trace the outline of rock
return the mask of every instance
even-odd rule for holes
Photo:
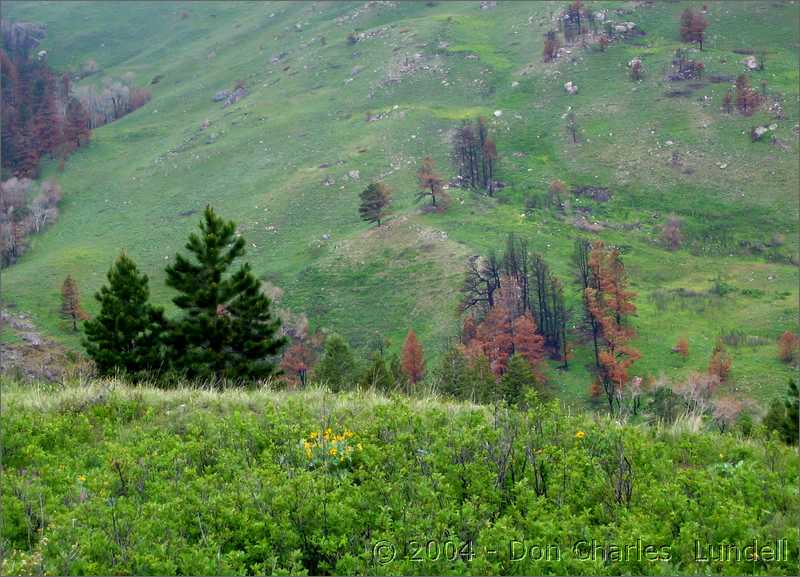
[[[514,88],[520,85],[519,81],[512,81],[511,87]]]
[[[756,70],[759,68],[759,64],[754,56],[748,56],[750,57],[746,58],[744,63],[747,70]]]
[[[348,175],[351,180],[358,181],[360,178],[360,174],[359,170],[352,170],[348,172]]]
[[[502,116],[503,113],[502,110],[497,110],[495,111],[494,112],[494,116],[498,118]]]
[[[226,100],[231,94],[233,92],[230,90],[224,90],[217,92],[214,96],[212,100],[215,102],[218,102]]]
[[[247,95],[247,89],[243,86],[238,86],[235,90],[230,93],[223,104],[223,108],[227,107],[237,102],[243,98]]]
[[[490,10],[495,9],[497,5],[497,1],[495,0],[482,0],[480,3],[480,9],[483,10]]]
[[[578,90],[578,86],[571,81],[569,81],[564,84],[564,88],[566,92],[572,95],[576,94]]]
[[[355,76],[359,74],[364,68],[364,66],[360,65],[355,65],[351,70],[351,76]]]
[[[322,235],[322,240],[327,241],[328,241],[331,239],[331,235],[327,233],[326,233]]]
[[[753,129],[751,133],[751,137],[753,141],[759,140],[770,130],[764,126],[758,126]]]

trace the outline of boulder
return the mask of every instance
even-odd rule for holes
[[[215,102],[218,102],[226,100],[231,94],[233,92],[230,90],[224,90],[217,92],[214,96],[212,100]]]
[[[769,128],[765,126],[756,126],[751,132],[751,137],[753,141],[761,140],[762,137],[768,132],[769,132]]]

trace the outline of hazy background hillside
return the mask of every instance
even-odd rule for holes
[[[458,291],[467,257],[501,247],[509,231],[527,238],[565,282],[576,323],[581,312],[570,259],[575,236],[581,234],[621,246],[638,302],[637,345],[643,353],[634,374],[679,376],[706,367],[715,338],[740,332],[746,343],[732,348],[734,388],[764,401],[783,391],[791,369],[777,359],[774,342],[783,331],[797,329],[798,107],[800,8],[796,2],[708,2],[706,50],[690,54],[706,63],[703,81],[671,84],[665,74],[680,41],[677,21],[688,2],[590,2],[617,22],[635,22],[647,35],[599,50],[573,47],[555,63],[542,63],[542,37],[566,2],[350,2],[3,2],[3,19],[44,22],[49,30],[42,46],[53,69],[73,72],[93,58],[103,71],[80,81],[88,84],[130,73],[153,93],[151,102],[133,113],[95,131],[91,145],[73,154],[60,174],[53,161],[43,172],[59,181],[66,194],[59,223],[34,238],[30,252],[3,273],[3,301],[31,314],[40,330],[75,348],[79,341],[58,316],[61,282],[68,273],[78,281],[87,310],[115,255],[125,249],[150,277],[155,300],[167,306],[172,295],[163,285],[163,268],[183,245],[206,203],[240,224],[256,274],[284,290],[280,305],[308,316],[312,326],[336,330],[362,348],[383,334],[397,347],[412,326],[433,358],[458,331]],[[445,177],[451,178],[450,136],[461,120],[486,116],[500,154],[498,177],[506,186],[492,199],[453,188],[451,209],[441,214],[425,214],[414,201],[419,160],[430,154]],[[766,68],[749,74],[754,88],[766,83],[770,102],[752,117],[723,113],[721,103],[731,81],[711,82],[711,76],[733,77],[745,71],[744,52],[766,53]],[[554,178],[573,186],[603,186],[613,193],[608,203],[571,196],[571,212],[563,217],[544,207],[525,212],[525,198],[542,198]],[[383,228],[373,229],[358,219],[358,194],[370,181],[383,178],[394,189],[394,214]],[[570,370],[553,374],[565,399],[583,402],[592,377],[585,367],[592,353],[581,345]],[[669,213],[683,218],[685,238],[682,249],[670,253],[658,240]],[[217,92],[234,88],[242,80],[249,94],[229,107],[212,100]],[[750,142],[751,127],[774,124],[775,142]],[[647,72],[641,84],[629,80],[627,62],[641,56]],[[575,112],[581,140],[573,145],[566,130],[565,114]],[[595,233],[579,232],[573,222],[582,214],[603,228]],[[684,334],[692,351],[684,363],[670,348]],[[567,80],[578,85],[577,95],[564,92]]]

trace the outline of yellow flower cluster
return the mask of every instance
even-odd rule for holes
[[[303,448],[307,459],[311,460],[316,456],[329,457],[338,458],[338,462],[342,462],[353,452],[353,447],[347,443],[355,435],[352,431],[346,430],[336,435],[330,427],[322,431],[312,431],[307,438],[303,440]],[[360,442],[356,446],[357,450],[361,451],[363,447]]]
[[[586,435],[585,432],[581,431],[577,431],[575,434],[575,438],[579,440],[583,439]]]

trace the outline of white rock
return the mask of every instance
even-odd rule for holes
[[[502,110],[498,110],[494,111],[494,116],[499,118],[500,117],[501,117],[503,113]]]

